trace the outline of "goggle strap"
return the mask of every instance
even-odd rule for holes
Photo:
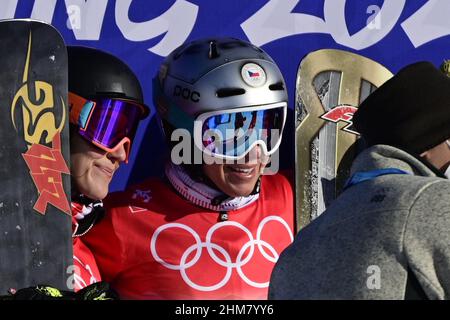
[[[70,120],[69,118],[70,123],[74,124],[80,127],[81,130],[86,130],[90,119],[96,105],[95,101],[88,100],[84,98],[73,93],[69,92],[70,110]]]
[[[70,123],[78,125],[78,123],[79,117],[84,106],[88,101],[88,100],[71,92],[68,93],[69,107],[70,116],[69,121]]]

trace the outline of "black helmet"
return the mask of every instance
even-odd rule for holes
[[[68,83],[69,91],[86,99],[93,99],[103,97],[129,99],[143,106],[144,110],[144,118],[149,112],[148,107],[144,104],[142,90],[139,81],[131,69],[120,59],[110,54],[98,49],[80,46],[68,46]]]

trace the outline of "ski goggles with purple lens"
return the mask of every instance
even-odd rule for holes
[[[77,125],[79,129],[78,132],[81,136],[98,147],[108,152],[114,152],[123,145],[126,152],[126,163],[128,161],[131,145],[137,129],[139,121],[147,115],[148,109],[144,106],[131,100],[112,98],[97,98],[92,100],[88,100],[73,93],[69,92],[70,112],[70,123]]]
[[[271,155],[277,150],[281,142],[282,134],[286,119],[287,109],[287,104],[283,102],[268,105],[264,105],[231,109],[226,111],[216,111],[204,113],[197,117],[194,124],[194,141],[197,147],[205,153],[210,156],[231,160],[237,160],[243,157],[258,144],[266,155]]]

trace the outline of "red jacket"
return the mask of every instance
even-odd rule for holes
[[[153,179],[121,193],[113,193],[105,201],[107,212],[105,218],[83,238],[94,253],[104,281],[110,282],[121,298],[138,299],[266,299],[271,272],[282,250],[292,242],[294,217],[292,188],[286,178],[280,175],[262,177],[260,197],[257,201],[244,208],[228,212],[228,221],[220,221],[218,212],[203,209],[192,204],[177,194],[168,183]]]
[[[73,283],[75,292],[80,290],[87,286],[96,282],[101,281],[100,275],[95,258],[91,251],[83,242],[84,236],[74,236],[74,234],[72,238],[73,242],[73,249],[74,279]],[[73,232],[75,233],[79,224],[75,218],[79,205],[75,203],[72,203],[72,224]]]

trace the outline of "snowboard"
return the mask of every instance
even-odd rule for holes
[[[364,147],[358,139],[359,135],[352,126],[352,117],[358,106],[367,96],[391,77],[392,73],[382,65],[368,58],[352,53],[340,50],[328,49],[322,49],[308,54],[301,62],[298,70],[296,84],[295,121],[295,153],[296,227],[298,231],[320,215],[340,193],[349,175],[350,166],[357,153]]]
[[[73,268],[71,230],[68,109],[67,100],[68,86],[66,46],[58,31],[46,23],[26,19],[20,20],[0,20],[0,106],[2,113],[0,120],[0,295],[5,295],[11,288],[16,289],[43,284],[47,284],[63,290],[70,290]]]

